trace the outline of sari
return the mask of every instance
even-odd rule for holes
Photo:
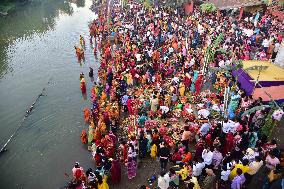
[[[180,96],[184,97],[183,96],[185,95],[185,84],[184,83],[180,83],[179,90]]]
[[[80,84],[80,88],[83,94],[87,93],[86,92],[86,87],[85,82],[81,82]]]
[[[231,152],[234,146],[234,137],[232,133],[230,131],[226,136],[226,140],[224,148],[223,154],[228,154],[226,153]]]
[[[84,118],[86,123],[90,122],[89,121],[90,115],[91,113],[89,109],[88,108],[84,108],[83,112],[84,110]]]
[[[98,189],[109,189],[109,187],[107,183],[107,176],[104,176],[103,181],[101,184],[98,184]]]
[[[113,160],[112,163],[111,171],[111,175],[112,183],[116,184],[120,182],[121,180],[121,168],[119,160]]]
[[[127,164],[128,177],[130,180],[134,178],[135,177],[136,177],[137,164],[136,163],[132,158]]]
[[[195,83],[195,92],[198,94],[202,86],[203,79],[203,75],[199,75],[198,78]]]

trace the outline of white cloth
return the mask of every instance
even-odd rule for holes
[[[209,111],[205,109],[202,109],[198,111],[198,115],[201,116],[206,119],[210,114],[210,112]]]
[[[274,48],[274,52],[277,53],[280,47],[280,43],[276,42],[278,43],[275,43]]]
[[[192,174],[197,177],[198,176],[200,176],[204,167],[205,167],[205,163],[204,162],[200,163],[200,162],[195,165],[193,165],[193,173]]]
[[[211,125],[207,123],[205,123],[201,126],[200,130],[199,130],[202,136],[205,136],[211,128]]]
[[[179,78],[177,77],[175,77],[171,80],[174,81],[176,83],[180,82],[179,81]]]
[[[168,173],[163,176],[165,177],[161,177],[161,175],[158,179],[158,187],[161,189],[168,189],[169,187],[170,178],[168,174]]]
[[[193,111],[194,110],[190,108],[186,108],[186,110],[188,113],[192,113]]]
[[[166,106],[160,106],[160,108],[162,111],[162,113],[167,113],[169,110],[170,109]]]
[[[202,157],[204,161],[204,162],[206,165],[210,165],[212,162],[213,156],[213,152],[209,151],[206,149],[204,149],[202,153]]]
[[[138,53],[134,56],[136,56],[136,60],[139,61],[141,61],[141,54]]]
[[[264,39],[262,43],[262,46],[268,48],[269,46],[269,40],[265,39]]]
[[[272,115],[273,119],[278,120],[276,121],[280,121],[281,120],[284,113],[282,110],[278,109],[279,110],[275,110]]]
[[[236,129],[239,124],[240,123],[236,123],[230,120],[227,122],[223,122],[223,125],[222,130],[224,133],[228,133],[230,132],[234,134],[236,131]]]
[[[173,53],[174,51],[173,47],[169,47],[168,51],[170,52],[168,53]]]
[[[132,159],[136,158],[137,155],[135,149],[133,152],[131,148],[129,148],[128,153],[128,157],[131,157]]]
[[[229,181],[228,180],[230,174],[230,170],[225,170],[227,171],[222,170],[221,173],[221,180],[225,181]]]
[[[212,107],[213,110],[220,112],[220,109],[218,105],[216,104],[215,103]]]
[[[193,57],[190,61],[189,65],[190,67],[194,65],[195,63],[195,59]]]

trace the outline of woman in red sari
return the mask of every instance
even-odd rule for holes
[[[189,74],[187,72],[184,78],[184,83],[186,87],[186,89],[190,89],[189,88],[191,84],[191,78]]]
[[[202,74],[198,76],[198,78],[195,83],[195,90],[197,94],[198,94],[202,86],[203,79],[203,75]]]
[[[226,140],[223,153],[226,154],[229,152],[231,152],[234,146],[234,137],[232,133],[230,132],[226,134]]]
[[[112,183],[117,184],[120,182],[121,178],[121,168],[119,160],[113,160],[112,163],[111,172],[110,170],[111,174]]]
[[[86,87],[85,80],[83,77],[80,82],[80,88],[83,94],[87,93],[86,92]]]
[[[130,97],[127,102],[128,111],[130,115],[133,115],[134,111],[133,106],[133,101]]]
[[[196,161],[202,157],[202,153],[204,149],[205,145],[205,143],[203,139],[200,139],[196,145],[196,150],[194,160]]]

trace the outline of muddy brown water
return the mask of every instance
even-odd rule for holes
[[[24,116],[26,111],[45,87],[44,96],[40,97],[32,113],[25,121],[22,127],[7,147],[8,151],[0,155],[0,189],[10,189],[23,188],[27,189],[42,188],[61,188],[68,179],[65,173],[70,174],[75,161],[79,161],[83,167],[87,168],[93,166],[90,154],[81,143],[80,138],[81,130],[88,127],[84,124],[82,111],[85,106],[90,106],[89,95],[87,95],[87,99],[83,98],[79,87],[79,75],[81,71],[88,75],[89,66],[94,67],[95,75],[99,64],[95,59],[89,44],[88,24],[96,16],[90,9],[92,0],[45,0],[41,2],[18,7],[15,11],[4,17],[0,17],[0,147],[4,144],[19,125]],[[84,36],[87,44],[86,51],[86,61],[81,65],[77,62],[74,51],[74,45],[79,45],[79,34]],[[91,87],[90,78],[86,77],[87,88]]]

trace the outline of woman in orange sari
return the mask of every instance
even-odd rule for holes
[[[102,116],[99,118],[98,127],[101,134],[106,134],[107,132],[107,130],[106,125],[104,121],[103,116]]]
[[[83,111],[84,113],[84,118],[86,123],[90,122],[89,121],[90,116],[91,114],[90,110],[86,107],[86,109],[85,107]]]
[[[88,140],[86,130],[82,130],[81,136],[81,140],[83,144],[87,144],[87,138]]]

